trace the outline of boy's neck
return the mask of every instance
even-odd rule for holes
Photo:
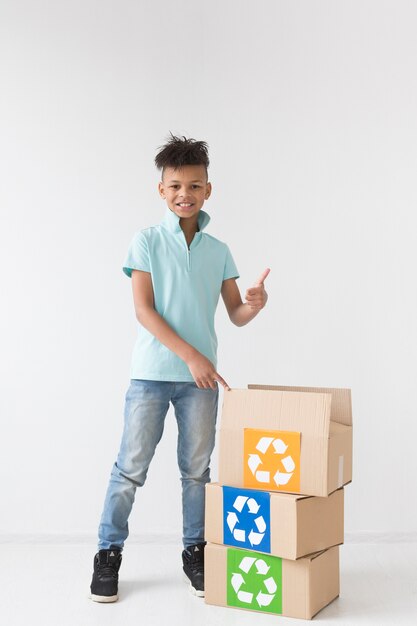
[[[198,215],[188,218],[180,218],[179,223],[181,228],[186,236],[193,235],[199,230],[198,223]]]
[[[199,230],[198,223],[198,214],[192,218],[180,218],[179,222],[180,226],[184,233],[185,238],[188,246],[190,246],[195,234]]]
[[[181,227],[184,231],[185,232],[196,232],[198,229],[198,216],[194,216],[193,218],[180,218],[179,222]]]

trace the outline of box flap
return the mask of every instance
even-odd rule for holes
[[[224,394],[221,421],[221,429],[228,429],[261,428],[265,429],[294,431],[317,438],[323,438],[328,439],[330,426],[330,415],[331,395],[327,393],[311,393],[281,390],[273,391],[251,389],[232,389]]]
[[[311,561],[312,561],[323,554],[325,551],[326,553],[326,549],[319,551],[306,556],[305,558]]]
[[[331,405],[330,420],[347,425],[352,425],[352,415],[351,392],[350,388],[334,388],[312,387],[286,386],[268,385],[248,384],[248,389],[272,390],[300,392],[325,393],[331,394]]]

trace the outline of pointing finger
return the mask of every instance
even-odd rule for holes
[[[215,375],[215,379],[222,384],[222,385],[226,390],[230,390],[230,388],[229,386],[223,378],[217,373]]]
[[[257,286],[263,284],[264,281],[268,275],[270,271],[270,268],[266,268],[259,277],[254,286]]]

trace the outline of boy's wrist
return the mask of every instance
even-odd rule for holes
[[[197,356],[198,352],[193,346],[189,345],[184,352],[183,359],[187,365]]]

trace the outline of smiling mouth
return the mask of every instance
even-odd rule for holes
[[[177,203],[177,206],[180,206],[182,208],[191,208],[189,207],[193,206],[193,203]]]

